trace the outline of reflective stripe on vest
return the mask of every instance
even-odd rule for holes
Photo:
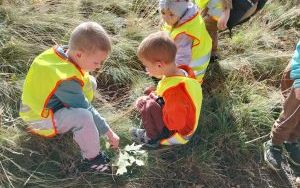
[[[173,145],[186,144],[188,142],[191,137],[192,136],[182,136],[178,133],[175,133],[175,134],[171,136],[172,137],[166,139],[162,139],[160,142],[161,145]]]
[[[186,22],[172,29],[171,27],[167,25],[163,26],[163,29],[169,32],[172,38],[175,40],[178,35],[183,33],[189,36],[193,39],[192,54],[192,61],[190,65],[194,71],[195,75],[199,75],[199,71],[200,72],[203,72],[207,67],[209,62],[211,50],[212,48],[212,41],[210,36],[206,29],[205,24],[202,18],[198,12],[195,16]],[[204,76],[196,76],[196,79],[201,82],[203,77]]]
[[[41,120],[29,121],[27,122],[28,124],[27,130],[32,133],[35,134],[42,135],[40,136],[49,137],[47,138],[53,137],[57,134],[57,130],[55,125],[54,116],[53,112],[51,110],[48,118]]]
[[[199,83],[196,79],[180,76],[174,76],[172,77],[165,77],[159,82],[157,87],[156,94],[159,96],[164,97],[164,92],[168,90],[168,89],[176,86],[179,84],[184,83],[187,93],[190,97],[195,107],[195,123],[191,132],[186,135],[181,135],[178,133],[176,133],[170,137],[165,139],[160,140],[160,144],[164,145],[185,144],[186,144],[194,133],[197,128],[199,120],[202,103],[202,91],[201,86]]]
[[[88,97],[89,102],[93,96],[93,90],[89,89],[90,88],[89,74],[81,70],[75,65],[66,59],[62,57],[57,53],[55,48],[50,49],[45,51],[37,57],[35,59],[30,67],[28,72],[23,86],[22,101],[22,106],[19,113],[21,118],[30,125],[28,127],[29,131],[46,137],[52,137],[56,135],[57,131],[55,126],[54,115],[51,109],[47,109],[47,104],[61,82],[65,80],[76,80],[82,85],[84,94]]]
[[[198,80],[202,80],[204,76],[210,60],[211,53],[210,53],[206,55],[197,60],[193,60],[190,66],[191,66],[191,67],[194,71],[195,76]]]

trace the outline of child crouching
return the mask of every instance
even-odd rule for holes
[[[159,82],[155,91],[150,93],[146,96],[142,96],[136,100],[136,107],[140,112],[142,119],[142,129],[134,128],[131,130],[131,134],[134,141],[144,144],[151,147],[155,147],[163,145],[186,144],[193,135],[198,125],[202,102],[202,91],[201,86],[195,78],[194,72],[190,67],[183,65],[177,67],[175,63],[175,58],[177,50],[175,43],[168,35],[166,32],[158,32],[150,35],[142,41],[138,49],[138,56],[141,62],[146,68],[147,73],[151,76],[161,79]]]

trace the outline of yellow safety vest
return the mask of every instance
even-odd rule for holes
[[[195,0],[195,4],[199,7],[200,10],[202,10],[206,8],[208,8],[208,15],[209,15],[217,21],[218,21],[223,11],[223,5],[221,0]]]
[[[196,5],[197,5],[200,10],[201,10],[205,9],[209,1],[210,0],[196,0],[194,1]]]
[[[24,121],[29,123],[29,131],[39,135],[47,137],[51,137],[56,136],[57,132],[54,119],[54,115],[52,109],[46,108],[49,101],[62,81],[67,80],[77,80],[82,86],[83,91],[89,102],[93,99],[93,91],[89,73],[82,70],[74,64],[63,57],[57,52],[55,48],[52,48],[47,50],[35,58],[29,70],[24,83],[23,88],[22,99],[22,103],[20,111],[20,116]]]
[[[202,18],[198,12],[193,18],[186,22],[180,25],[173,28],[167,25],[163,26],[163,29],[169,32],[171,37],[175,40],[178,35],[183,33],[189,36],[193,39],[192,52],[192,61],[189,65],[193,70],[195,74],[197,80],[201,83],[202,83],[203,78],[210,60],[211,51],[212,47],[212,41],[210,36],[206,29],[205,24]]]
[[[193,127],[193,130],[187,135],[181,135],[178,133],[176,133],[170,137],[165,139],[162,139],[160,142],[161,145],[171,145],[182,144],[186,144],[192,136],[197,128],[200,116],[201,109],[202,103],[202,90],[201,86],[197,80],[196,79],[180,76],[173,76],[171,77],[165,77],[159,82],[156,90],[156,94],[161,97],[164,98],[164,92],[168,90],[169,88],[174,87],[182,83],[184,83],[186,90],[188,93],[195,107],[195,119],[196,117],[195,123]]]

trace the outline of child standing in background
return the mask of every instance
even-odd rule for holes
[[[205,27],[205,24],[198,10],[197,6],[192,3],[188,0],[159,0],[159,7],[162,18],[164,22],[163,30],[167,31],[171,37],[174,41],[177,47],[177,52],[175,61],[176,65],[186,65],[190,66],[193,70],[197,79],[201,84],[209,63],[211,54],[212,42],[210,36]]]
[[[231,30],[234,26],[249,20],[251,16],[261,9],[262,9],[265,4],[268,0],[195,0],[195,2],[198,6],[204,19],[207,29],[212,39],[212,46],[211,61],[215,61],[219,58],[217,53],[218,49],[218,30],[224,30],[228,28]]]

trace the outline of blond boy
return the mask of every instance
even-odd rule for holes
[[[96,84],[95,79],[89,75],[89,72],[101,67],[101,66],[111,51],[111,43],[108,35],[100,25],[94,22],[84,22],[75,28],[71,35],[68,46],[56,46],[45,51],[35,58],[29,70],[24,83],[22,97],[22,102],[20,110],[20,115],[23,120],[28,123],[28,130],[33,133],[45,137],[53,137],[58,134],[63,134],[72,130],[75,142],[79,145],[85,164],[93,170],[105,171],[109,169],[109,159],[100,151],[99,134],[107,136],[112,146],[117,148],[119,143],[119,138],[91,104]]]

